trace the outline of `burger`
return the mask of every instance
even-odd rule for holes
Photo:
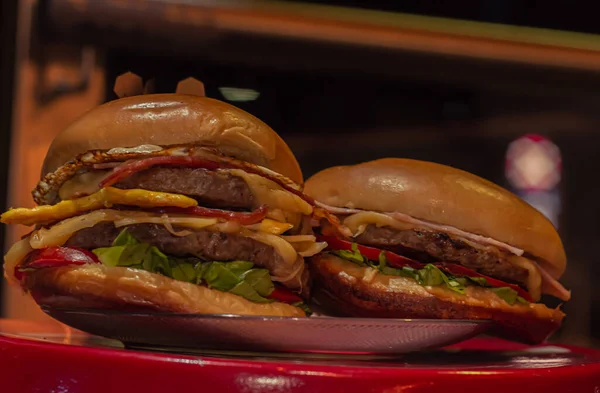
[[[338,226],[322,219],[318,231],[318,239],[328,244],[325,251],[310,258],[311,272],[315,284],[313,295],[320,304],[339,315],[370,317],[477,320],[490,321],[491,333],[526,342],[542,342],[560,326],[565,315],[559,308],[553,309],[539,302],[543,293],[566,302],[571,294],[557,281],[566,269],[566,256],[561,240],[554,227],[541,213],[505,189],[465,171],[434,163],[408,159],[386,158],[350,166],[338,166],[323,170],[307,180],[304,191],[321,207],[336,215],[339,220]]]
[[[171,94],[135,96],[111,101],[89,111],[57,136],[49,148],[43,164],[41,179],[33,191],[36,208],[11,208],[1,216],[1,223],[31,226],[33,231],[11,247],[5,257],[4,272],[9,281],[20,285],[42,307],[133,310],[149,310],[162,312],[304,317],[310,313],[305,301],[309,295],[310,281],[304,258],[320,252],[325,246],[312,235],[310,220],[315,206],[302,192],[303,175],[297,161],[285,142],[267,125],[245,111],[223,102],[205,97]]]

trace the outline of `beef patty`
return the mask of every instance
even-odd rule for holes
[[[154,167],[133,174],[115,185],[116,188],[127,189],[138,188],[153,191],[173,193],[186,195],[196,198],[202,205],[210,207],[249,209],[253,208],[254,197],[247,183],[240,177],[199,168],[182,168]]]
[[[143,243],[148,243],[156,247],[166,254],[179,257],[193,256],[205,261],[227,261],[242,260],[252,262],[258,266],[268,269],[274,276],[287,276],[291,267],[283,263],[283,258],[269,245],[244,236],[219,232],[195,231],[186,236],[177,236],[170,233],[164,226],[155,224],[137,224],[126,227],[130,234]],[[66,246],[78,247],[86,249],[91,249],[103,247],[110,247],[123,228],[116,228],[112,222],[104,222],[77,232],[67,241]]]
[[[423,262],[445,261],[457,263],[488,276],[524,286],[527,284],[528,273],[526,269],[511,264],[506,255],[495,247],[474,248],[465,242],[446,233],[418,229],[404,230],[398,230],[387,227],[377,227],[369,224],[364,233],[354,239],[359,243],[389,250]]]

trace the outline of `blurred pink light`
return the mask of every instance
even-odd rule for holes
[[[532,191],[543,191],[550,190],[556,187],[561,180],[562,164],[562,160],[559,148],[550,140],[542,136],[534,134],[530,134],[519,138],[512,142],[509,146],[506,154],[505,173],[506,177],[514,188],[521,190]]]

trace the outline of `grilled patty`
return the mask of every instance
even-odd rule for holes
[[[446,261],[457,263],[488,276],[521,285],[525,285],[528,277],[528,270],[511,264],[504,253],[494,247],[475,248],[463,241],[445,233],[418,229],[404,230],[398,230],[387,227],[377,227],[373,225],[369,225],[364,232],[354,240],[359,243],[389,250],[423,262]]]
[[[141,242],[153,245],[166,254],[179,257],[193,256],[205,261],[227,261],[242,260],[252,262],[261,267],[268,269],[273,275],[282,276],[289,274],[281,256],[276,252],[274,248],[266,244],[244,236],[219,232],[195,231],[186,236],[176,236],[169,232],[164,226],[155,224],[138,224],[127,226],[129,233]],[[105,222],[77,232],[67,241],[67,246],[78,247],[86,249],[91,249],[103,247],[110,247],[123,228],[116,228],[113,223]]]
[[[203,206],[212,207],[242,209],[249,209],[253,208],[254,197],[247,183],[240,177],[199,168],[180,168],[155,167],[133,174],[115,185],[116,188],[130,189],[138,188],[153,191],[175,193],[195,197]]]

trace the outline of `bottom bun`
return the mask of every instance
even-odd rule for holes
[[[493,321],[491,333],[518,341],[530,343],[539,343],[546,340],[560,326],[565,314],[557,309],[550,309],[544,305],[535,303],[510,305],[489,290],[481,287],[471,286],[466,288],[466,296],[441,287],[427,287],[419,285],[414,279],[403,277],[382,275],[375,269],[360,266],[329,254],[323,254],[312,258],[311,265],[311,273],[316,286],[312,297],[325,308],[333,310],[339,316],[398,318],[485,320]]]
[[[160,275],[136,269],[121,267],[111,267],[96,264],[43,269],[28,273],[23,286],[29,290],[37,303],[41,306],[91,308],[107,308],[123,310],[148,310],[177,313],[250,315],[267,316],[306,317],[305,312],[300,308],[280,302],[266,303],[255,303],[236,295],[185,282],[179,281]]]

